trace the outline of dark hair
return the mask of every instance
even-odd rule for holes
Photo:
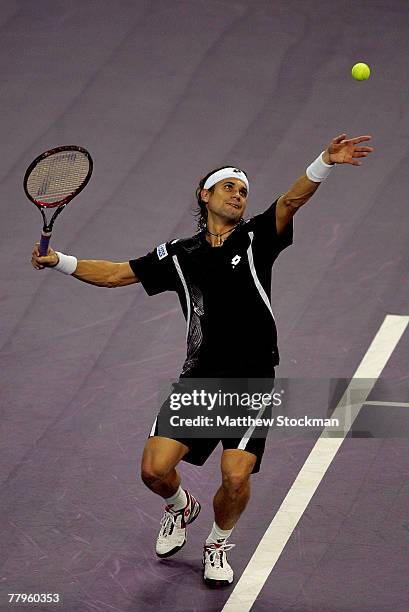
[[[206,204],[201,198],[201,191],[204,187],[205,182],[211,175],[220,170],[224,168],[233,167],[237,167],[232,165],[224,165],[224,166],[216,168],[210,171],[207,175],[200,179],[199,184],[196,190],[196,198],[198,203],[198,207],[195,211],[194,215],[197,221],[197,228],[199,232],[207,228],[207,221],[208,213],[207,209]],[[214,185],[208,190],[213,193],[215,185]],[[248,174],[246,172],[242,171],[244,174]]]

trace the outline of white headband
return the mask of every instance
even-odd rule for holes
[[[226,178],[237,178],[244,182],[247,188],[248,193],[249,191],[249,182],[247,177],[244,172],[237,168],[231,167],[227,167],[221,169],[210,175],[206,181],[203,188],[205,189],[209,189],[218,182]]]

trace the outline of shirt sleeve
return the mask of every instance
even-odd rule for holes
[[[276,222],[276,211],[277,199],[266,211],[252,218],[251,228],[254,232],[254,237],[257,244],[258,248],[262,250],[264,254],[270,256],[273,261],[279,254],[282,251],[293,243],[293,219],[289,222],[283,232],[277,235]]]
[[[176,291],[177,273],[171,256],[169,253],[170,243],[164,243],[151,252],[144,256],[136,259],[130,260],[129,263],[133,271],[143,286],[148,295],[155,295],[167,291]]]

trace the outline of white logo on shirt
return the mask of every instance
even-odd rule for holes
[[[166,243],[159,245],[156,249],[159,260],[160,260],[167,256],[168,254],[166,247]]]
[[[241,259],[241,256],[237,255],[236,255],[232,258],[231,262],[233,269],[238,264]]]

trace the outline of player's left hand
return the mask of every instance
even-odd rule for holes
[[[324,161],[331,164],[338,163],[338,164],[347,163],[352,165],[359,166],[363,163],[356,158],[363,158],[368,156],[374,150],[373,147],[367,146],[357,146],[359,144],[370,140],[372,136],[366,135],[348,139],[345,133],[339,135],[331,141],[323,157]]]

